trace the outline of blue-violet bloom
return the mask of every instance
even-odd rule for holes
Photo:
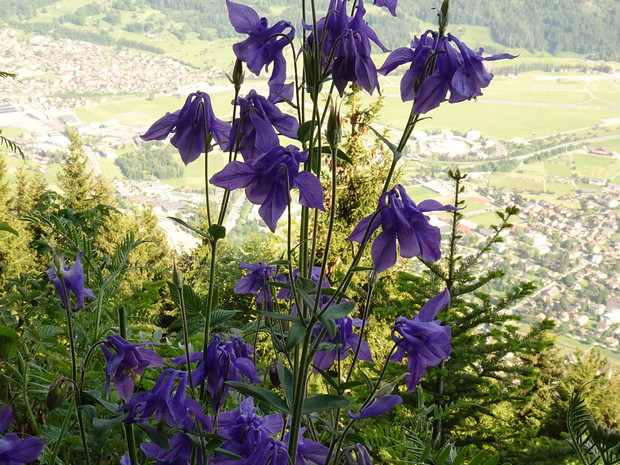
[[[215,142],[223,143],[222,149],[226,151],[228,138],[230,133],[230,125],[215,117],[209,94],[199,91],[188,95],[183,108],[172,113],[168,113],[153,124],[141,138],[145,141],[166,139],[170,133],[174,134],[169,142],[178,149],[182,160],[186,165],[197,159],[206,150],[210,151],[212,147],[207,148],[205,136],[211,135]]]
[[[259,214],[271,231],[275,232],[277,222],[287,207],[289,196],[289,189],[299,188],[299,200],[302,205],[312,208],[324,210],[322,186],[317,177],[309,171],[299,171],[299,165],[307,160],[307,155],[294,146],[283,147],[279,146],[247,162],[232,161],[221,171],[213,176],[209,182],[214,185],[231,191],[236,189],[245,187],[246,196],[252,203],[260,205]]]
[[[252,271],[238,281],[233,290],[236,294],[245,294],[249,293],[258,295],[256,299],[258,303],[270,303],[273,298],[268,282],[273,280],[277,267],[260,261],[256,264],[247,264],[239,260],[240,267]]]
[[[275,104],[272,98],[266,98],[258,94],[255,90],[251,90],[245,98],[238,98],[237,102],[239,106],[240,115],[231,128],[230,137],[231,141],[237,140],[239,132],[241,136],[239,143],[239,150],[243,155],[245,162],[254,159],[261,154],[269,151],[279,145],[279,140],[276,130],[285,136],[296,140],[299,125],[295,117],[283,113]]]
[[[359,335],[353,332],[353,327],[362,327],[362,322],[360,319],[347,316],[334,320],[337,327],[337,332],[333,338],[327,332],[324,336],[322,342],[329,342],[339,347],[329,350],[319,350],[314,357],[313,364],[321,370],[327,370],[339,356],[341,361],[345,359],[349,356],[349,350],[355,352],[359,345],[358,359],[365,361],[372,361],[372,357],[368,343]],[[316,325],[312,330],[313,335],[319,335],[323,328],[323,325]]]
[[[147,457],[155,459],[155,465],[188,465],[191,461],[193,449],[194,449],[192,440],[185,433],[179,433],[172,437],[169,442],[169,450],[165,450],[153,443],[141,443],[141,449]],[[202,463],[202,457],[198,457],[198,463]],[[198,454],[201,455],[200,448],[198,448]]]
[[[218,434],[219,434],[229,439],[223,443],[222,448],[245,458],[249,457],[256,448],[271,435],[275,435],[281,431],[284,423],[281,414],[276,413],[262,417],[257,414],[257,409],[254,405],[254,401],[252,397],[248,397],[242,401],[237,408],[229,412],[223,412],[219,414],[218,421]]]
[[[383,231],[377,236],[372,245],[371,252],[372,260],[377,272],[382,272],[393,266],[397,259],[397,250],[396,243],[398,242],[400,256],[406,258],[418,256],[427,261],[432,262],[438,261],[441,255],[440,248],[441,237],[439,228],[430,225],[429,220],[425,213],[431,211],[454,210],[454,206],[448,205],[444,206],[433,200],[426,200],[417,205],[407,194],[404,188],[400,185],[396,185],[393,189],[382,194],[379,201],[378,214],[373,213],[360,221],[347,240],[361,243],[369,227],[368,239],[380,225]]]
[[[7,465],[20,465],[33,462],[38,458],[45,446],[45,442],[43,439],[33,436],[28,437],[24,439],[20,439],[18,435],[11,433],[3,434],[14,421],[14,416],[11,408],[8,404],[0,409],[0,435],[5,435],[0,438],[0,463]]]
[[[211,431],[211,419],[203,413],[201,405],[196,401],[186,396],[186,390],[188,377],[186,372],[173,369],[165,369],[151,390],[137,394],[121,407],[119,411],[128,410],[127,423],[142,423],[153,416],[156,421],[164,422],[170,426],[179,427],[187,431],[195,430],[194,416],[201,424],[204,431]]]
[[[390,12],[393,16],[396,16],[396,9],[398,0],[374,0],[373,5],[381,7],[387,7]]]
[[[369,453],[365,446],[358,443],[354,446],[350,445],[345,448],[344,455],[345,461],[345,465],[373,465],[373,463]]]
[[[437,107],[446,99],[448,91],[450,92],[449,103],[456,103],[482,95],[481,89],[487,87],[494,75],[485,70],[483,62],[516,57],[506,53],[486,57],[482,57],[483,49],[474,52],[452,35],[448,34],[440,37],[438,32],[429,30],[419,38],[414,38],[409,49],[405,47],[394,50],[388,57],[378,72],[382,74],[388,74],[400,65],[411,63],[410,67],[405,73],[401,81],[401,100],[406,101],[414,100],[413,113],[423,114]],[[456,44],[456,50],[451,44]]]
[[[65,297],[70,297],[72,291],[76,298],[76,305],[71,311],[76,312],[83,307],[85,298],[96,299],[91,289],[84,287],[84,275],[83,268],[81,264],[81,260],[83,256],[83,252],[79,252],[76,257],[74,264],[69,269],[67,266],[61,265],[64,269],[62,273],[62,277],[59,277],[57,271],[53,268],[46,270],[46,273],[54,285],[60,297],[64,307],[67,308],[70,304]],[[66,288],[67,296],[64,295],[61,279],[63,280]]]
[[[260,18],[256,12],[250,7],[226,0],[230,21],[236,32],[249,35],[245,41],[233,45],[233,50],[238,59],[246,63],[249,70],[258,76],[263,68],[273,63],[272,75],[269,81],[269,86],[273,95],[279,94],[288,99],[292,98],[293,90],[291,85],[283,85],[286,77],[286,65],[282,50],[295,38],[295,30],[290,22],[281,20],[269,28],[266,17]]]
[[[263,383],[257,375],[257,370],[251,355],[254,351],[252,346],[244,343],[240,337],[233,337],[225,341],[216,333],[207,349],[206,359],[204,361],[202,352],[193,352],[190,356],[190,363],[199,362],[196,368],[192,373],[192,381],[195,386],[200,385],[206,380],[206,390],[211,394],[213,411],[217,411],[225,401],[230,388],[226,383],[228,381],[243,382],[242,374],[252,383]],[[186,363],[186,356],[184,355],[172,360],[174,364],[182,365]]]
[[[439,311],[450,303],[450,293],[446,288],[442,293],[430,299],[414,317],[410,320],[404,317],[398,317],[392,331],[392,338],[398,345],[396,351],[390,360],[400,362],[406,353],[408,357],[408,366],[409,372],[406,378],[407,391],[413,391],[426,372],[427,367],[433,367],[439,365],[441,361],[448,358],[451,350],[451,330],[449,326],[442,326],[440,320],[433,320]]]
[[[359,420],[377,416],[386,412],[395,406],[402,403],[402,398],[398,395],[388,395],[376,399],[368,406],[356,414],[352,413],[352,410],[349,410],[348,415],[351,418]]]
[[[142,348],[140,346],[156,344],[153,342],[146,342],[135,344],[130,343],[118,335],[111,335],[107,337],[107,342],[101,343],[101,348],[107,361],[106,370],[106,399],[109,391],[110,379],[113,378],[114,386],[118,394],[124,402],[128,402],[133,393],[134,381],[135,376],[142,376],[146,367],[161,367],[166,365],[165,361],[156,353],[148,349]],[[114,353],[110,348],[114,349]]]

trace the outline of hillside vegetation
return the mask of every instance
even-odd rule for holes
[[[92,0],[73,0],[69,2],[0,0],[0,8],[5,19],[0,23],[29,32],[83,40],[106,45],[116,45],[159,53],[172,53],[175,58],[203,67],[209,66],[208,61],[175,55],[171,47],[184,46],[201,49],[202,55],[208,51],[207,43],[237,36],[229,23],[225,2],[220,0],[116,0],[110,3],[103,3]],[[453,0],[451,22],[462,26],[465,20],[472,26],[488,27],[491,42],[487,47],[491,53],[503,48],[523,49],[532,53],[547,52],[556,55],[564,53],[577,53],[593,59],[619,60],[617,45],[620,41],[620,15],[616,0],[567,0],[548,2],[542,7],[534,0],[483,0],[472,2]],[[394,29],[391,16],[384,10],[368,6],[368,18],[378,35],[387,47],[394,48],[408,42],[415,33],[423,32],[424,24],[434,24],[439,1],[420,0],[400,4],[398,10],[400,25]],[[251,5],[260,13],[272,19],[287,18],[299,26],[302,20],[300,8],[288,0],[254,0]],[[319,0],[316,10],[324,11],[328,2]],[[593,35],[591,31],[608,31],[604,34]]]

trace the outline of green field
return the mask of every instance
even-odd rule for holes
[[[553,176],[570,178],[572,176],[572,172],[568,160],[563,163],[550,161],[544,163],[545,174],[549,176]]]
[[[608,157],[579,153],[575,153],[572,155],[578,177],[590,177],[610,180],[612,181],[620,175],[620,160]]]

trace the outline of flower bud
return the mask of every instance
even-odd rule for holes
[[[66,377],[59,377],[54,380],[50,386],[46,400],[47,407],[50,412],[56,408],[60,407],[66,401],[69,382]]]
[[[182,275],[181,271],[177,268],[176,264],[176,260],[173,256],[173,263],[172,280],[174,284],[178,289],[182,289],[183,286]]]
[[[375,286],[379,279],[379,276],[375,269],[373,269],[368,271],[367,276],[367,281],[370,286]]]
[[[238,91],[239,87],[240,88],[244,81],[244,74],[243,63],[238,57],[234,66],[232,77],[232,83]]]
[[[341,140],[342,131],[341,130],[341,122],[340,115],[336,108],[332,105],[328,119],[326,135],[327,141],[331,149],[336,150]]]
[[[277,365],[277,361],[272,361],[269,366],[268,369],[268,374],[272,385],[276,388],[280,387],[281,386],[281,382],[279,377]]]
[[[443,0],[443,1],[438,14],[439,36],[443,36],[448,25],[449,21],[449,0]]]

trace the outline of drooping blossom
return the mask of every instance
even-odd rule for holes
[[[72,292],[76,298],[76,305],[71,309],[75,313],[83,307],[85,298],[96,299],[91,289],[84,287],[84,275],[83,268],[81,264],[81,260],[83,256],[83,252],[79,252],[76,257],[74,264],[69,268],[64,265],[60,265],[64,270],[61,278],[58,274],[59,270],[52,268],[46,270],[46,273],[54,285],[58,293],[65,308],[71,303],[67,301],[66,297],[70,298]],[[67,296],[63,291],[62,281],[63,281],[67,292]]]
[[[322,186],[317,177],[309,171],[299,171],[299,165],[307,160],[307,155],[294,146],[283,147],[278,146],[256,158],[246,162],[232,161],[221,171],[213,176],[210,181],[213,185],[229,190],[244,188],[247,197],[252,203],[260,205],[259,214],[269,228],[274,232],[278,221],[288,205],[289,189],[299,188],[299,200],[301,204],[310,208],[317,208],[324,211]]]
[[[169,440],[169,450],[162,449],[161,447],[153,443],[141,443],[141,449],[147,457],[155,459],[154,465],[187,465],[191,462],[192,454],[194,449],[192,440],[184,433],[178,433]],[[198,448],[198,454],[201,455],[200,448]],[[201,456],[198,463],[202,463]]]
[[[394,50],[388,57],[378,72],[387,75],[396,68],[407,63],[411,63],[410,67],[404,74],[400,84],[402,101],[414,101],[413,110],[414,114],[423,114],[437,107],[445,99],[450,91],[449,103],[456,103],[482,95],[481,89],[487,87],[493,77],[484,67],[483,61],[516,58],[507,53],[484,57],[482,48],[476,53],[450,34],[439,36],[439,32],[428,30],[419,38],[414,38],[409,49],[405,47]]]
[[[386,412],[395,406],[402,403],[402,398],[397,395],[388,395],[376,399],[368,406],[356,414],[349,410],[348,415],[351,418],[359,420],[377,416]]]
[[[188,376],[186,372],[173,369],[165,369],[151,390],[137,394],[121,407],[119,411],[127,410],[128,414],[126,422],[131,423],[142,423],[153,417],[155,421],[164,422],[170,426],[179,427],[187,431],[193,431],[195,427],[193,417],[200,421],[203,430],[208,431],[211,427],[211,419],[203,413],[201,405],[196,401],[186,396],[186,389],[188,382]]]
[[[113,379],[114,386],[117,392],[123,401],[128,402],[133,393],[134,381],[135,376],[142,376],[146,367],[161,367],[166,365],[165,361],[155,352],[145,348],[141,348],[141,346],[155,344],[152,342],[144,342],[133,345],[118,335],[109,335],[105,343],[101,344],[101,348],[107,361],[106,370],[106,399],[109,391],[110,380]]]
[[[409,372],[405,379],[408,391],[413,391],[426,372],[427,367],[433,367],[439,365],[441,361],[448,358],[451,350],[451,330],[449,326],[441,325],[441,320],[433,320],[439,311],[445,307],[450,301],[450,294],[447,288],[440,294],[430,299],[411,320],[404,317],[398,317],[392,331],[392,338],[398,345],[396,351],[390,360],[400,362],[405,354],[408,356],[408,368]]]
[[[252,271],[238,281],[233,290],[236,294],[245,294],[249,293],[258,295],[256,299],[258,303],[270,303],[273,298],[268,282],[273,280],[277,270],[276,266],[269,265],[260,261],[256,264],[249,264],[239,261],[241,268]]]
[[[213,411],[217,411],[225,401],[230,388],[226,383],[228,381],[243,382],[242,374],[252,383],[261,383],[262,381],[257,375],[257,369],[250,355],[255,351],[252,346],[244,343],[240,337],[233,337],[225,341],[216,333],[208,347],[205,361],[201,352],[193,352],[190,356],[190,363],[199,362],[197,366],[192,373],[192,381],[195,386],[201,385],[206,379],[206,390],[211,395]],[[182,365],[186,363],[187,357],[184,355],[172,360],[174,364]]]
[[[364,19],[365,9],[362,0],[358,1],[356,11],[352,17],[348,16],[347,10],[348,4],[347,0],[331,0],[327,16],[316,23],[317,34],[322,45],[323,66],[328,65],[327,57],[333,56],[331,71],[333,81],[341,97],[347,84],[355,82],[360,87],[370,93],[379,88],[377,70],[371,58],[371,41],[375,43],[383,52],[389,51],[379,40],[375,32]],[[308,36],[307,48],[311,49],[315,38],[313,33]]]
[[[393,16],[396,16],[396,9],[398,1],[399,0],[374,0],[373,5],[381,7],[387,7],[390,12]]]
[[[321,342],[328,342],[334,344],[336,347],[330,350],[319,350],[314,357],[313,364],[321,370],[327,370],[339,356],[341,361],[347,358],[350,350],[355,352],[359,344],[358,360],[372,361],[372,357],[368,343],[357,334],[353,333],[353,327],[361,327],[362,323],[360,319],[347,316],[335,320],[337,331],[333,338],[327,331]],[[323,325],[316,325],[313,329],[313,335],[318,335],[323,329]]]
[[[350,445],[346,447],[344,451],[345,465],[373,465],[373,463],[369,453],[365,446],[358,443],[354,446]]]
[[[213,147],[206,147],[206,139],[210,134],[215,142],[224,143],[222,147],[225,151],[230,131],[230,125],[216,118],[211,103],[210,96],[206,93],[198,91],[188,96],[183,107],[173,113],[168,113],[153,124],[141,138],[146,141],[155,140],[164,140],[172,132],[171,144],[178,149],[182,160],[186,165],[197,159],[206,150],[210,151]]]
[[[286,64],[282,50],[295,38],[295,30],[290,22],[282,20],[269,28],[268,21],[265,17],[260,17],[251,7],[226,0],[230,21],[236,32],[248,35],[247,39],[242,42],[233,45],[233,50],[238,59],[246,63],[249,70],[258,76],[262,69],[273,63],[272,73],[268,84],[274,98],[278,94],[288,99],[292,98],[293,89],[291,85],[285,85],[286,73]]]
[[[257,447],[271,435],[275,435],[281,431],[284,423],[281,414],[278,413],[267,415],[264,418],[257,414],[257,408],[255,407],[253,398],[249,397],[241,402],[237,408],[231,411],[220,413],[218,419],[218,434],[228,439],[222,444],[222,448],[230,452],[232,452],[244,458],[248,458]]]
[[[417,205],[407,194],[403,186],[397,184],[393,189],[380,195],[378,208],[379,212],[371,223],[373,213],[360,221],[347,240],[361,243],[369,226],[368,239],[380,225],[383,230],[375,239],[372,245],[371,252],[372,260],[377,272],[382,272],[393,266],[397,259],[397,241],[399,246],[398,252],[401,257],[408,258],[419,256],[426,261],[435,262],[441,257],[440,248],[441,237],[439,228],[430,225],[429,220],[425,213],[430,211],[455,210],[451,205],[442,206],[439,202],[432,200],[426,200]]]
[[[239,117],[232,126],[230,134],[230,140],[236,140],[239,132],[241,136],[239,143],[239,150],[246,161],[257,158],[261,154],[269,151],[275,147],[279,146],[279,140],[276,130],[285,136],[293,139],[297,138],[297,133],[299,125],[295,117],[283,113],[275,104],[271,98],[266,98],[258,94],[255,90],[251,90],[245,98],[238,98],[237,102],[239,106]]]
[[[4,435],[0,439],[0,463],[7,465],[21,465],[33,462],[39,457],[45,446],[45,440],[34,436],[30,436],[22,439],[17,435],[13,433],[3,434],[14,421],[14,416],[11,408],[8,404],[0,409],[0,435]]]

